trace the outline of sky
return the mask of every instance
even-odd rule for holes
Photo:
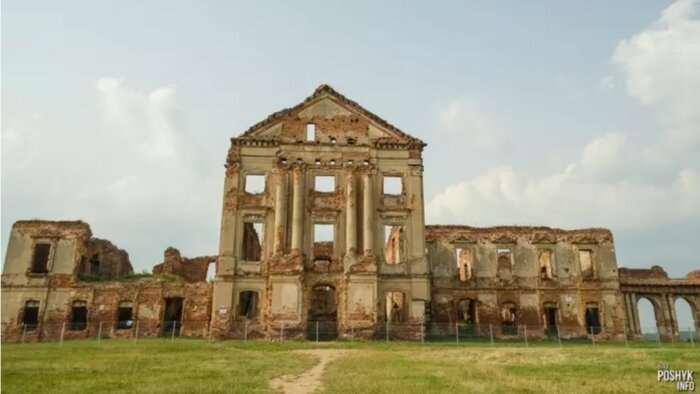
[[[168,245],[179,248],[185,257],[217,253],[226,150],[230,139],[273,112],[300,102],[324,82],[408,133],[424,140],[426,219],[428,224],[458,223],[479,226],[514,224],[570,228],[605,227],[613,230],[619,266],[640,267],[662,265],[671,276],[680,277],[700,266],[700,5],[697,1],[501,1],[497,2],[335,1],[282,2],[132,1],[107,2],[7,0],[2,6],[1,230],[4,249],[12,223],[21,219],[80,219],[89,222],[95,236],[109,239],[128,251],[137,272],[160,262]]]

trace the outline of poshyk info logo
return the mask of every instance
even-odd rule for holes
[[[668,382],[675,383],[677,391],[695,391],[694,372],[693,370],[687,370],[671,369],[668,364],[660,364],[657,373],[657,381],[662,382]]]

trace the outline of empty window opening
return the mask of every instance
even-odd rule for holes
[[[44,274],[48,272],[48,262],[51,248],[51,244],[47,243],[36,243],[34,249],[34,253],[32,265],[32,273],[40,274]]]
[[[347,164],[349,165],[353,165],[354,164],[354,160],[350,159],[351,160],[347,160]]]
[[[335,159],[331,159],[330,162],[331,165],[335,165],[336,164],[336,160]]]
[[[497,248],[497,269],[498,275],[501,280],[509,281],[512,280],[513,262],[513,256],[510,248]]]
[[[261,260],[261,251],[263,239],[263,222],[245,222],[244,225],[242,241],[242,259],[245,261],[252,261],[256,262]]]
[[[89,274],[93,276],[99,276],[100,272],[100,263],[99,254],[95,254],[91,257],[90,262],[90,272]]]
[[[264,192],[265,188],[265,176],[257,174],[249,174],[245,176],[245,192],[251,194],[259,194]]]
[[[335,254],[334,250],[335,228],[334,224],[323,224],[315,223],[313,227],[313,254],[314,260],[324,260],[331,261],[334,254]]]
[[[513,264],[513,259],[512,252],[510,248],[498,248],[497,250],[498,262],[499,268],[501,268],[501,264],[508,267],[508,268],[512,268]]]
[[[280,163],[286,165],[288,162],[286,158],[280,158]]]
[[[398,176],[383,176],[383,193],[386,195],[401,195],[403,190],[402,178]]]
[[[257,317],[258,303],[258,292],[252,291],[243,291],[239,293],[239,317],[244,318],[249,320]]]
[[[396,264],[400,263],[403,257],[404,237],[404,230],[403,226],[393,225],[384,225],[384,255],[386,263],[391,264]]]
[[[337,142],[336,138],[334,137],[330,137],[330,140],[331,144],[336,144]]]
[[[405,322],[405,297],[404,293],[400,292],[387,292],[385,295],[385,316],[387,322]]]
[[[316,128],[315,124],[311,123],[310,123],[306,125],[306,141],[315,141],[316,137]]]
[[[129,329],[133,327],[133,306],[132,302],[127,301],[123,301],[119,303],[117,314],[117,329]]]
[[[163,335],[179,335],[180,331],[183,311],[183,303],[184,299],[181,297],[171,297],[169,298],[165,298],[165,308],[163,318]]]
[[[579,250],[579,257],[581,273],[581,277],[586,278],[590,278],[594,276],[594,273],[592,257],[592,250]]]
[[[320,321],[337,322],[337,308],[335,287],[329,285],[321,285],[313,287],[309,307],[309,321]]]
[[[539,251],[540,278],[545,279],[553,279],[552,258],[552,251],[548,249]]]
[[[517,326],[517,307],[515,303],[511,302],[507,302],[502,305],[501,310],[502,332],[503,335],[517,335],[518,331]]]
[[[363,165],[368,166],[370,163],[370,161],[368,160],[364,160],[363,163]]]
[[[315,164],[317,165],[321,165],[321,159],[317,159],[319,158],[315,159]]]
[[[470,324],[477,324],[477,301],[470,299],[463,299],[458,302],[457,307],[457,321],[461,323]]]
[[[457,267],[459,271],[459,275],[460,281],[466,281],[472,279],[472,262],[470,250],[465,248],[456,248]]]
[[[314,190],[320,192],[335,192],[335,176],[329,175],[317,175],[314,180],[315,182],[314,186]]]
[[[69,330],[83,330],[87,328],[87,316],[88,318],[87,303],[84,301],[74,301],[72,305],[70,317],[70,321]]]
[[[601,326],[600,319],[599,308],[597,303],[587,303],[586,306],[585,315],[586,329],[589,334],[599,334],[601,331]]]
[[[347,140],[347,144],[350,145],[355,145],[357,141],[356,138],[350,137],[348,137]]]
[[[22,319],[22,326],[28,331],[36,329],[38,325],[39,305],[39,301],[30,300],[25,302],[25,304]]]
[[[206,277],[206,281],[209,282],[214,282],[216,275],[216,262],[211,262],[213,263],[209,263],[207,270]]]
[[[545,322],[547,335],[552,335],[552,336],[557,334],[557,323],[558,321],[556,304],[552,303],[545,303],[543,307],[544,311]]]

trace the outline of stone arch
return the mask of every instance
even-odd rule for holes
[[[505,301],[500,304],[499,312],[501,323],[501,331],[503,335],[518,335],[518,315],[519,311],[518,304],[512,301]]]
[[[680,340],[690,340],[689,335],[698,335],[697,328],[700,324],[698,317],[699,313],[697,304],[693,298],[685,295],[677,295],[672,298],[672,305],[674,309],[674,320],[675,324],[674,331]],[[687,320],[689,317],[690,321]]]
[[[384,293],[384,315],[385,321],[396,323],[401,323],[408,320],[408,298],[405,291],[397,289],[387,289]]]
[[[633,306],[636,310],[637,316],[640,316],[639,320],[639,330],[638,335],[650,334],[652,333],[650,324],[647,324],[646,319],[643,319],[645,313],[639,313],[645,310],[640,308],[640,303],[647,302],[651,304],[656,331],[655,333],[660,333],[662,325],[663,317],[661,302],[657,296],[643,294],[637,296],[636,305]]]
[[[466,297],[464,298],[460,298],[456,303],[456,322],[472,325],[478,324],[478,310],[479,302],[475,299]]]

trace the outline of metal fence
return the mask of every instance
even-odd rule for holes
[[[254,321],[245,320],[235,322],[231,332],[221,336],[226,339],[288,341],[292,340],[323,341],[409,341],[425,343],[480,343],[493,345],[504,344],[518,344],[526,346],[549,343],[559,345],[570,343],[588,343],[592,345],[603,341],[608,342],[613,341],[627,345],[632,341],[656,343],[660,346],[667,342],[686,343],[695,348],[698,333],[691,327],[681,329],[678,335],[664,335],[655,327],[643,327],[641,336],[624,335],[613,339],[606,335],[601,327],[588,327],[585,333],[564,333],[557,326],[547,327],[529,327],[525,325],[506,325],[447,323],[416,323],[384,322],[371,325],[349,325],[341,326],[331,321],[311,321],[305,325],[278,323],[274,326],[264,327]],[[134,341],[144,338],[161,338],[172,340],[182,337],[207,339],[211,341],[221,338],[212,336],[209,322],[204,320],[190,321],[165,321],[157,323],[136,321],[69,322],[54,324],[3,326],[3,342],[39,342],[87,339],[99,341],[111,338],[130,339]]]

